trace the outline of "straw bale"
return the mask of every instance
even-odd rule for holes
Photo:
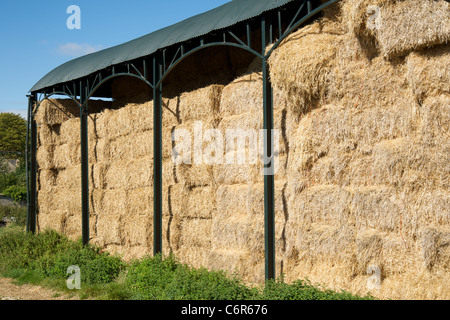
[[[247,184],[227,186],[219,186],[216,193],[217,209],[213,216],[213,245],[216,247],[227,246],[231,248],[240,249],[246,248],[252,252],[258,253],[264,252],[264,184],[260,183],[258,184]],[[284,188],[285,182],[282,181],[275,184],[275,205],[276,237],[277,241],[282,242],[282,232],[285,221],[285,214],[287,210],[284,199]]]
[[[194,268],[203,268],[208,265],[209,257],[209,252],[206,246],[202,247],[202,250],[199,250],[199,248],[194,246],[186,246],[181,250],[177,251],[173,251],[174,255],[181,261],[185,263]]]
[[[206,186],[187,188],[184,185],[178,184],[170,187],[170,215],[179,217],[177,219],[211,219],[215,205],[215,190],[210,186]]]
[[[57,190],[45,191],[39,191],[38,194],[39,211],[46,212],[50,213],[54,211],[81,212],[81,191],[76,189],[55,189]]]
[[[185,211],[183,199],[185,199],[185,194],[189,191],[184,185],[180,183],[172,184],[163,183],[163,217],[167,217],[168,220],[180,219]]]
[[[144,187],[152,185],[153,165],[153,160],[149,157],[143,158],[112,162],[106,165],[106,171],[103,177],[105,188],[112,189],[122,189],[126,190]]]
[[[343,20],[347,22],[350,30],[359,37],[366,40],[365,44],[378,44],[383,56],[389,58],[393,58],[399,56],[404,55],[413,50],[432,46],[438,44],[445,43],[450,39],[449,18],[450,20],[449,5],[445,0],[436,1],[432,0],[416,1],[418,0],[403,0],[399,1],[391,0],[347,0],[342,2],[341,9]],[[372,7],[379,7],[379,16],[372,10],[369,9]],[[369,38],[376,39],[376,43],[368,41]]]
[[[96,119],[96,133],[99,138],[103,138],[107,137],[110,139],[115,138],[119,136],[124,136],[129,134],[133,132],[133,123],[131,113],[131,108],[124,107],[117,110],[106,109],[101,113],[100,113]]]
[[[81,190],[81,165],[75,165],[75,166],[64,168],[66,169],[59,170],[57,171],[56,180],[55,184],[66,189],[76,189]]]
[[[61,125],[59,124],[53,125],[41,124],[39,128],[39,141],[41,146],[56,145],[60,144],[60,129]]]
[[[44,144],[46,145],[42,145],[37,149],[36,156],[36,160],[39,167],[39,168],[44,169],[50,169],[54,167],[53,162],[54,155],[55,145],[51,144]]]
[[[227,130],[257,130],[258,136],[263,127],[263,113],[261,109],[261,112],[257,113],[253,112],[246,112],[222,118],[217,128],[222,132],[223,137],[226,137]],[[274,109],[273,116],[274,117],[273,122],[274,120],[273,128],[281,131],[284,126],[283,120],[284,122],[285,120],[283,115],[285,110],[280,108],[278,109]]]
[[[422,1],[408,0],[397,2],[389,3],[381,9],[382,23],[377,37],[383,56],[390,58],[405,54],[413,50],[432,46],[438,44],[447,43],[450,39],[450,4],[444,0],[424,0]]]
[[[205,266],[211,247],[211,241],[212,229],[211,231],[212,220],[208,218],[195,218],[187,217],[179,220],[179,224],[177,229],[178,235],[174,235],[178,242],[176,245],[177,250],[173,252],[178,259],[183,259],[184,262],[197,267]]]
[[[217,117],[219,109],[220,102],[223,86],[219,85],[214,85],[202,88],[197,90],[181,94],[179,101],[180,118],[182,122],[197,120],[207,117]]]
[[[57,187],[56,181],[58,173],[58,171],[53,169],[47,169],[41,168],[39,169],[38,178],[38,190],[48,191],[52,190],[55,187]]]
[[[231,274],[236,274],[252,283],[260,283],[264,281],[264,256],[260,255],[256,256],[255,253],[244,249],[233,249],[213,248],[209,256],[208,265],[213,269],[222,270],[226,270]]]
[[[176,165],[176,174],[178,179],[188,188],[206,186],[212,185],[214,183],[213,170],[213,166],[209,165],[187,164]]]
[[[35,119],[38,124],[52,125],[56,125],[61,124],[73,118],[79,118],[80,114],[80,109],[77,103],[70,99],[47,99],[42,101],[35,115]],[[96,113],[102,110],[111,106],[111,102],[100,100],[90,100],[88,103],[88,109],[90,113]]]
[[[421,141],[425,145],[431,147],[436,146],[440,147],[443,151],[448,150],[450,121],[450,95],[441,95],[427,98],[423,104],[421,110],[421,123],[419,128]]]
[[[70,238],[75,240],[81,237],[82,233],[82,226],[81,215],[79,215],[74,213],[70,213],[65,216],[64,221],[64,226],[63,233],[69,237]],[[91,224],[94,221],[90,221]]]
[[[146,247],[149,243],[153,241],[153,232],[151,232],[153,225],[153,216],[149,214],[147,215],[137,215],[133,212],[129,212],[121,217],[122,230],[121,235],[125,246],[137,246]]]
[[[123,215],[101,215],[101,214],[97,216],[97,240],[95,241],[102,243],[102,246],[114,244],[122,246],[124,245],[123,228],[123,223],[122,221],[125,216]]]
[[[245,113],[250,112],[262,115],[263,109],[263,83],[261,71],[261,59],[257,58],[252,64],[258,66],[259,63],[259,72],[251,72],[237,78],[228,85],[224,87],[220,103],[220,115],[222,118]],[[286,98],[280,90],[274,90],[273,105],[274,109],[285,108],[286,104]],[[248,69],[258,68],[251,65]]]
[[[290,154],[288,167],[291,172],[298,175],[298,181],[305,180],[314,183],[335,184],[347,185],[369,180],[372,174],[369,170],[358,170],[362,168],[372,169],[373,165],[372,153],[375,143],[407,136],[413,133],[419,125],[418,117],[415,108],[411,106],[400,105],[396,108],[372,108],[358,109],[339,106],[327,105],[319,109],[314,110],[308,115],[302,118],[297,124],[293,124],[289,135],[289,146]]]
[[[407,73],[409,85],[411,87],[416,98],[421,104],[425,98],[438,95],[445,93],[450,95],[450,51],[447,45],[441,46],[425,51],[413,52],[407,56]]]
[[[405,64],[393,64],[379,57],[369,60],[359,54],[357,48],[353,49],[351,44],[353,40],[346,35],[345,40],[346,45],[340,47],[337,51],[336,57],[332,71],[329,76],[330,81],[326,98],[331,103],[338,103],[345,106],[354,108],[379,107],[390,107],[393,105],[402,105],[409,106],[414,105],[414,98],[410,90],[407,85],[407,80],[406,76],[407,68]]]
[[[63,144],[55,147],[53,155],[53,163],[50,163],[49,166],[59,169],[63,169],[77,165],[81,163],[81,147],[78,142],[74,141],[74,142]]]
[[[73,100],[67,99],[66,100],[60,99],[48,99],[42,101],[36,113],[35,118],[36,122],[39,124],[53,125],[60,124],[72,118],[79,117],[79,107]]]
[[[255,182],[263,180],[263,168],[261,164],[219,164],[221,165],[216,165],[212,168],[213,172],[214,183],[220,185],[244,184],[249,183]]]
[[[374,148],[373,177],[376,183],[390,185],[401,189],[405,188],[412,191],[416,190],[427,189],[444,188],[449,186],[448,175],[449,177],[450,169],[447,158],[450,147],[448,143],[444,150],[439,147],[427,148],[418,143],[406,138],[402,138],[378,143]]]
[[[269,59],[271,78],[274,89],[282,92],[288,99],[289,107],[299,114],[304,113],[309,109],[310,105],[315,105],[325,96],[330,76],[337,53],[338,48],[342,46],[343,38],[341,35],[332,33],[323,33],[318,22],[303,28],[289,36],[273,53]]]
[[[128,210],[128,204],[127,191],[120,189],[107,189],[105,190],[97,190],[96,198],[94,199],[95,203],[94,207],[96,214],[101,215],[107,216],[111,216],[124,215]],[[141,200],[144,201],[144,199]]]
[[[39,211],[39,214],[37,216],[37,225],[39,232],[41,232],[47,230],[54,230],[61,233],[64,231],[64,220],[66,216],[66,212],[64,211],[60,211],[54,210],[50,212],[44,211]]]
[[[100,140],[98,145],[97,152],[100,158],[104,161],[123,161],[129,159],[134,159],[144,157],[153,157],[153,131],[145,131],[145,132],[122,136],[109,140]]]
[[[241,73],[247,66],[253,60],[254,56],[243,50],[229,47],[214,47],[204,49],[195,54],[188,57],[176,66],[170,73],[164,82],[164,91],[171,96],[175,96],[179,95],[183,92],[188,92],[214,84],[222,85],[230,82],[236,75]]]

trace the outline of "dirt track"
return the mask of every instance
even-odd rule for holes
[[[0,300],[76,300],[79,298],[65,296],[55,291],[37,286],[29,285],[23,285],[19,286],[14,284],[12,279],[0,278]]]

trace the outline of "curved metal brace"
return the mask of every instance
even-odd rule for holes
[[[186,58],[199,51],[207,48],[219,46],[224,46],[235,47],[246,51],[249,52],[262,59],[263,55],[252,49],[247,46],[230,42],[214,42],[207,44],[201,45],[185,53],[178,59],[170,65],[170,66],[160,78],[158,82],[153,86],[158,87],[159,87],[164,80],[175,67],[179,64]]]
[[[302,18],[292,26],[286,31],[283,34],[266,54],[264,57],[269,58],[273,51],[278,48],[281,43],[296,29],[306,21],[323,10],[329,6],[334,4],[341,0],[331,0],[328,2],[323,4],[312,11]]]
[[[107,77],[101,81],[91,90],[87,96],[85,101],[80,107],[84,108],[89,101],[89,100],[93,95],[103,84],[112,79],[117,77],[124,76],[128,76],[136,78],[144,82],[148,85],[153,89],[155,87],[149,81],[142,77],[132,73],[118,73]]]
[[[31,112],[33,116],[35,115],[42,102],[50,98],[51,96],[56,95],[61,95],[69,97],[72,101],[73,101],[81,108],[82,106],[78,100],[74,97],[64,92],[54,91],[56,92],[49,93],[51,94],[44,95],[44,98],[38,102],[35,109],[31,111]]]

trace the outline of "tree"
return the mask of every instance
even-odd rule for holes
[[[0,152],[24,152],[26,143],[26,120],[21,117],[20,115],[11,113],[0,113]]]

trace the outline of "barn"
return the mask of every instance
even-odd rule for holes
[[[72,60],[47,73],[29,92],[28,232],[53,229],[122,256],[126,261],[158,253],[175,255],[182,263],[236,273],[252,284],[282,276],[288,281],[306,277],[329,288],[393,299],[450,299],[449,119],[450,111],[450,6],[446,0],[233,0],[225,5],[121,45]]]

